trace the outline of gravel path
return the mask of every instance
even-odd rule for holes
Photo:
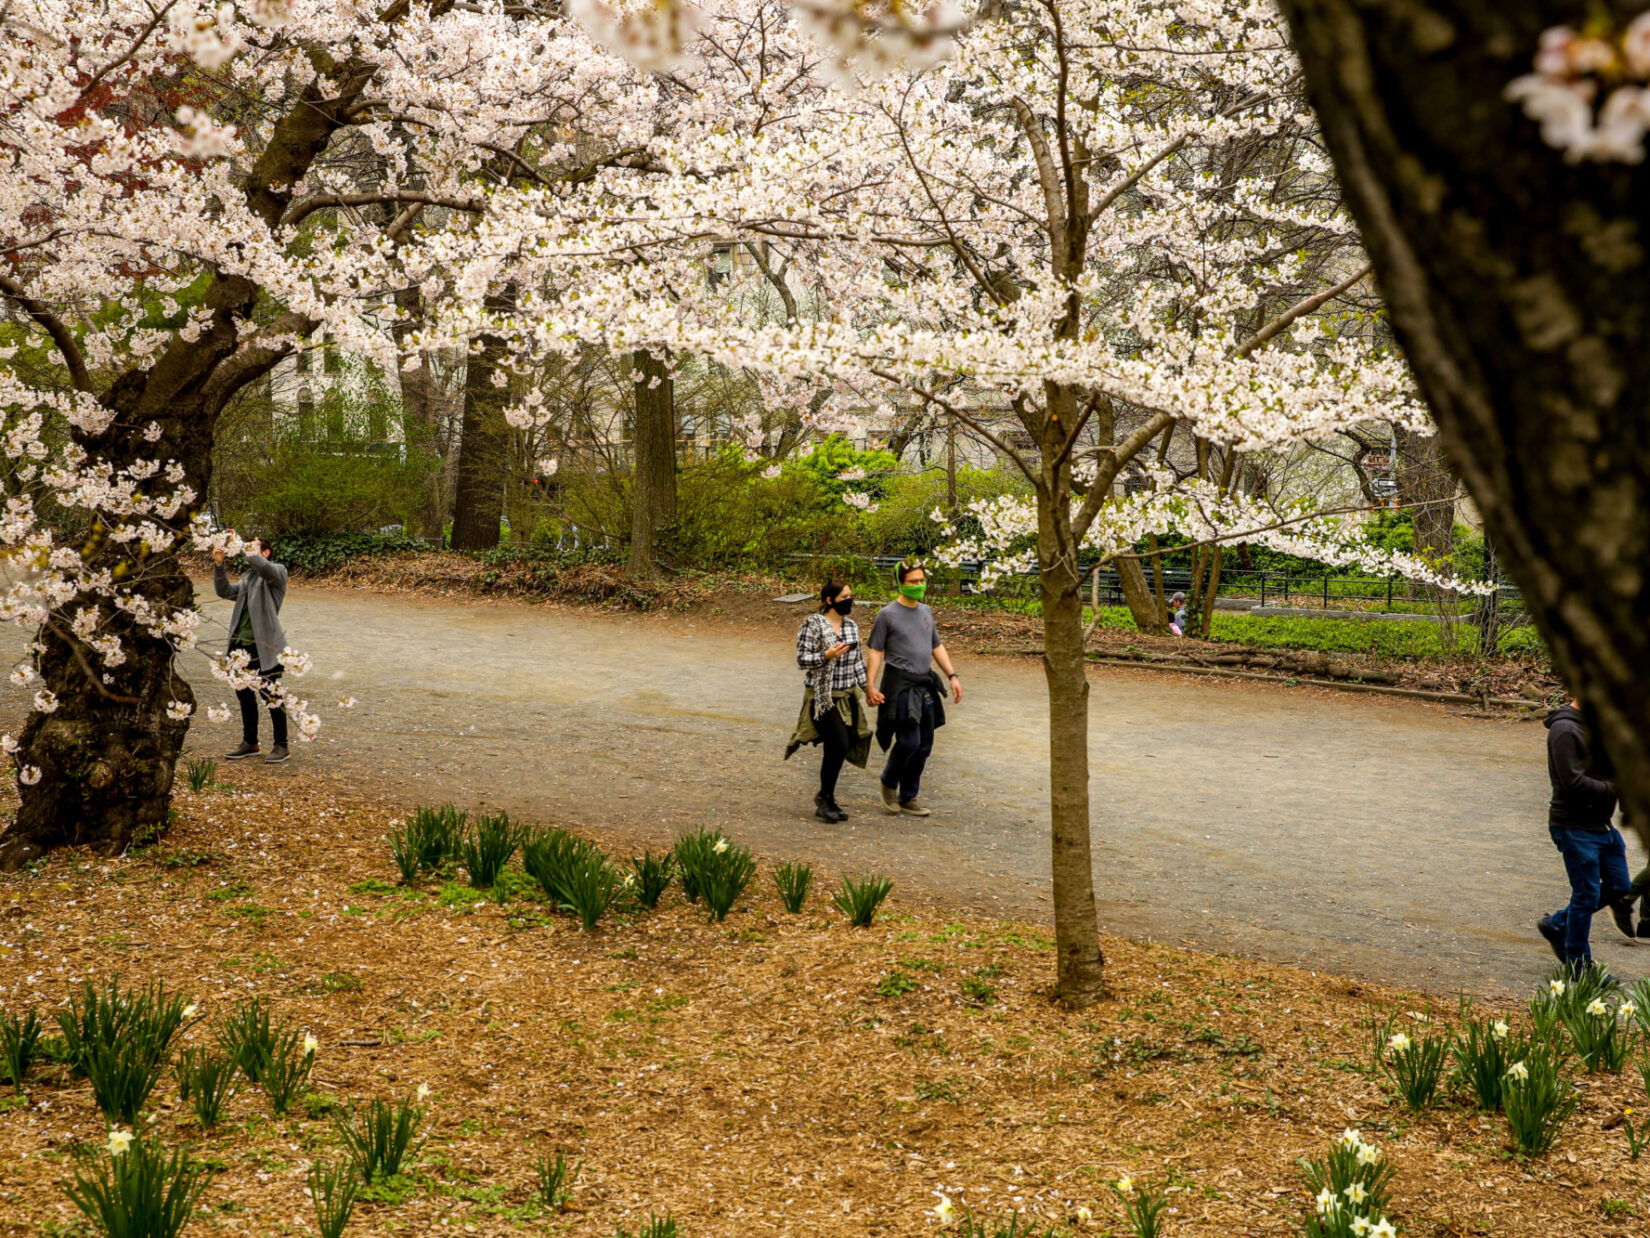
[[[1048,912],[1045,689],[1039,663],[962,658],[968,697],[939,735],[924,793],[935,814],[925,822],[884,816],[876,802],[874,775],[847,768],[839,795],[852,820],[830,827],[811,817],[816,750],[780,761],[802,691],[790,641],[704,619],[596,616],[525,605],[464,603],[298,588],[289,595],[284,616],[290,640],[313,654],[316,668],[302,683],[327,718],[322,738],[284,767],[238,769],[233,777],[256,785],[322,771],[417,801],[499,805],[538,821],[596,822],[649,842],[666,842],[684,825],[718,824],[765,854],[882,872],[989,911],[1043,918]],[[1102,922],[1109,931],[1262,957],[1434,991],[1510,992],[1538,981],[1551,962],[1532,922],[1568,896],[1559,860],[1545,833],[1544,728],[1530,721],[1464,719],[1405,702],[1094,668],[1092,675],[1094,840]],[[1594,930],[1599,957],[1625,979],[1646,973],[1650,960],[1601,917]],[[193,737],[197,751],[211,751],[234,737],[202,721]],[[217,648],[229,604],[208,599],[209,646]],[[333,703],[348,693],[361,701],[348,712]]]

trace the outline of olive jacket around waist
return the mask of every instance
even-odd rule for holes
[[[862,768],[867,765],[872,741],[869,702],[864,690],[856,686],[851,689],[841,689],[832,693],[832,704],[852,741],[847,753],[847,760]],[[814,714],[814,689],[810,685],[805,691],[798,721],[785,751],[785,758],[789,759],[802,745],[821,743],[822,739]]]

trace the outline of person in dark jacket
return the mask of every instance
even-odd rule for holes
[[[921,602],[926,590],[926,573],[922,565],[908,562],[898,568],[898,599],[877,613],[868,642],[869,703],[878,707],[877,739],[884,751],[893,745],[881,777],[883,806],[887,812],[926,817],[931,811],[919,801],[921,777],[933,745],[934,731],[945,723],[944,702],[948,686],[954,703],[962,700],[962,686],[939,634],[932,610]],[[932,670],[936,661],[949,678],[943,680]]]
[[[857,626],[850,616],[853,606],[852,588],[832,579],[821,589],[819,610],[804,620],[797,637],[797,664],[807,677],[799,721],[785,752],[786,760],[804,744],[819,744],[823,748],[819,789],[814,801],[817,817],[832,824],[849,819],[834,797],[843,762],[850,761],[863,768],[868,762],[871,734],[866,693],[867,675]]]
[[[1592,966],[1589,936],[1593,914],[1625,897],[1631,889],[1623,839],[1612,823],[1617,801],[1612,770],[1602,752],[1593,745],[1578,703],[1574,701],[1551,712],[1546,719],[1548,764],[1552,793],[1549,810],[1549,828],[1554,844],[1562,855],[1572,892],[1568,906],[1541,919],[1537,927],[1565,968],[1576,969]]]
[[[278,615],[287,589],[288,573],[284,566],[273,562],[270,541],[260,537],[245,542],[245,570],[239,582],[229,582],[224,564],[225,552],[220,548],[214,549],[214,586],[218,597],[234,600],[229,623],[229,655],[244,651],[248,658],[247,670],[259,676],[259,688],[241,687],[236,690],[242,720],[243,740],[238,747],[225,755],[228,760],[240,760],[259,754],[258,725],[260,696],[269,705],[273,744],[265,763],[281,763],[289,759],[287,717],[278,681],[284,670],[280,658],[286,647],[286,638]]]

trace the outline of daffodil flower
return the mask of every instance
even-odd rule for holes
[[[192,1019],[198,1014],[199,1008],[197,1004],[191,1003],[184,1007],[182,1013],[182,1017],[186,1019]]]
[[[119,1156],[127,1152],[134,1140],[134,1136],[130,1131],[111,1130],[108,1136],[107,1145],[108,1154],[112,1157]]]
[[[1337,1196],[1331,1188],[1325,1186],[1316,1197],[1317,1210],[1322,1215],[1327,1215],[1337,1209],[1339,1201]]]
[[[1390,1052],[1402,1052],[1408,1050],[1411,1045],[1411,1040],[1404,1032],[1397,1032],[1389,1039],[1387,1047]]]
[[[1375,1164],[1380,1158],[1379,1150],[1375,1145],[1365,1144],[1360,1146],[1356,1154],[1356,1161],[1361,1166],[1369,1166]]]
[[[304,1052],[306,1057],[314,1056],[318,1048],[319,1044],[318,1039],[312,1034],[306,1034],[303,1043]]]
[[[1127,1194],[1133,1191],[1132,1177],[1124,1176],[1116,1181],[1115,1185],[1117,1190],[1123,1194]]]
[[[1548,985],[1550,993],[1554,996],[1562,996],[1566,990],[1566,983],[1561,979],[1552,979]]]
[[[714,853],[719,854],[725,853],[729,849],[729,844],[725,838],[718,838],[712,849]]]
[[[1595,1017],[1600,1017],[1608,1014],[1608,1008],[1601,998],[1595,998],[1590,1001],[1586,1007],[1586,1013]]]
[[[955,1215],[955,1209],[949,1197],[942,1193],[936,1192],[940,1202],[933,1210],[936,1217],[942,1225],[950,1225]]]
[[[1525,1062],[1521,1061],[1514,1063],[1507,1071],[1507,1077],[1521,1083],[1527,1081],[1529,1077],[1529,1070]]]
[[[1491,1027],[1492,1034],[1496,1040],[1503,1040],[1508,1036],[1510,1029],[1508,1024],[1504,1021],[1497,1020],[1493,1023]]]
[[[429,1098],[431,1091],[427,1083],[420,1083],[415,1091],[416,1099],[420,1102],[424,1102]]]
[[[1396,1238],[1397,1231],[1390,1221],[1383,1216],[1370,1231],[1369,1238]]]
[[[1359,1215],[1352,1219],[1350,1229],[1355,1238],[1367,1238],[1373,1226],[1366,1216]]]
[[[1343,1192],[1346,1199],[1354,1205],[1363,1203],[1367,1199],[1368,1193],[1366,1187],[1360,1182],[1352,1182]]]

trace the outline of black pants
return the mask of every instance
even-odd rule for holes
[[[259,671],[264,682],[258,689],[240,688],[236,693],[241,715],[244,743],[256,745],[258,741],[259,697],[269,703],[274,746],[285,747],[288,741],[287,716],[284,707],[276,704],[276,698],[270,687],[285,669],[278,664],[272,671],[260,671],[256,648],[248,649],[251,657],[248,670]]]
[[[815,725],[820,735],[823,752],[820,773],[820,795],[834,802],[834,792],[850,746],[851,738],[838,710],[833,707],[822,717],[815,718]]]
[[[933,697],[924,691],[920,721],[905,720],[895,729],[895,739],[880,779],[885,786],[898,789],[900,803],[906,803],[918,798],[922,774],[933,747],[936,717]]]

